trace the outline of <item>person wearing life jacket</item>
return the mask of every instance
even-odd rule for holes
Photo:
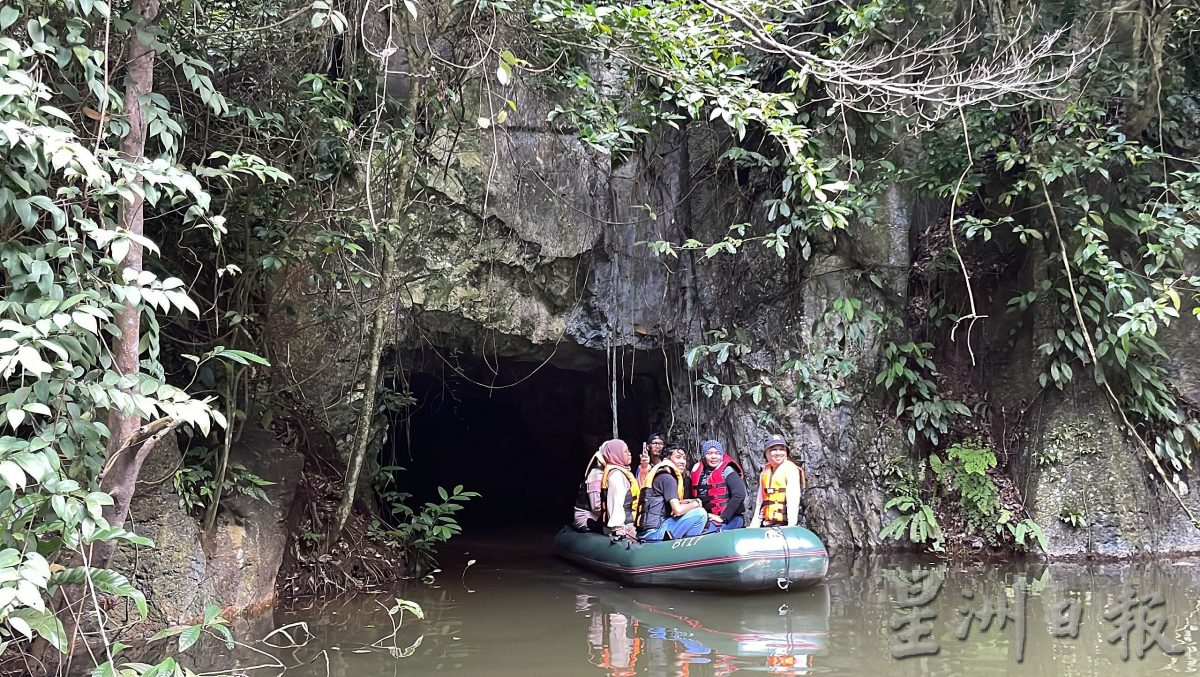
[[[603,508],[601,493],[602,489],[605,461],[602,447],[592,455],[586,468],[584,477],[579,487],[574,507],[573,525],[576,530],[582,532],[595,532],[602,533],[604,525],[602,520]]]
[[[618,612],[605,612],[598,609],[593,613],[588,634],[590,653],[589,662],[597,667],[608,670],[609,677],[632,677],[637,674],[637,660],[642,649],[637,620],[630,621],[630,617]]]
[[[660,541],[701,535],[708,516],[698,499],[685,498],[685,482],[682,469],[686,467],[686,453],[681,449],[676,449],[650,471],[650,487],[642,492],[642,504],[638,516],[638,538],[643,541]]]
[[[649,471],[661,461],[665,443],[664,438],[659,433],[653,433],[643,445],[638,467],[635,473],[640,488],[644,490],[649,486],[651,477]]]
[[[753,528],[775,526],[797,526],[799,522],[799,510],[801,494],[806,487],[806,479],[803,470],[788,459],[788,446],[783,435],[774,434],[769,437],[763,448],[767,464],[760,475],[759,488],[759,500],[749,527]]]
[[[696,497],[700,499],[708,515],[709,530],[716,531],[745,527],[745,501],[747,494],[741,467],[726,453],[720,441],[707,439],[701,444],[702,460],[691,469],[691,486]]]
[[[679,442],[671,442],[666,445],[664,452],[664,459],[671,459],[673,463],[677,466],[683,475],[684,486],[683,498],[695,498],[692,488],[690,474],[687,467],[686,449]]]
[[[602,519],[605,534],[616,537],[635,538],[637,533],[636,521],[640,491],[635,478],[629,468],[632,458],[627,444],[619,439],[611,439],[604,443],[600,450],[605,462],[601,477],[601,497]]]
[[[812,654],[788,654],[785,649],[778,649],[766,658],[767,673],[779,673],[795,675],[808,675],[813,666]]]

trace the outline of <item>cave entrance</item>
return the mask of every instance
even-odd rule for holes
[[[569,519],[577,488],[589,455],[612,434],[611,400],[612,372],[603,352],[556,362],[423,352],[405,358],[407,383],[396,383],[396,391],[409,390],[416,402],[394,419],[379,462],[404,468],[395,475],[398,488],[413,495],[410,504],[415,507],[436,499],[439,485],[449,490],[458,484],[482,494],[458,514],[464,526],[515,524],[564,525]],[[643,439],[661,429],[669,416],[670,402],[663,356],[643,351],[626,351],[624,360],[615,361],[619,436],[628,443],[636,461]]]

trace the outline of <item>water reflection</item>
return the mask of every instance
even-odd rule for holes
[[[890,675],[995,675],[1051,673],[1065,677],[1092,675],[1139,675],[1153,672],[1188,673],[1197,671],[1196,639],[1200,570],[1192,563],[1054,564],[1030,563],[909,563],[884,566],[877,559],[838,564],[829,583],[835,598],[859,602],[860,608],[839,613],[836,602],[831,618],[831,639],[827,663],[835,672],[883,669]],[[914,651],[913,621],[925,624],[922,651]]]
[[[780,674],[809,674],[815,656],[824,651],[828,642],[830,605],[829,590],[823,585],[787,595],[726,596],[646,589],[625,589],[599,585],[581,590],[576,596],[575,611],[589,618],[588,635],[589,662],[614,677],[638,674],[690,675],[703,665],[702,675],[728,675],[737,670],[759,670]]]
[[[359,596],[327,605],[276,612],[274,625],[305,620],[314,637],[304,647],[270,652],[288,666],[286,676],[343,677],[434,674],[552,676],[685,675],[689,677],[747,674],[931,676],[1050,674],[1060,677],[1193,673],[1200,671],[1200,568],[1191,563],[1125,564],[951,563],[900,558],[834,558],[824,584],[800,591],[737,595],[622,587],[547,556],[544,539],[511,541],[443,558],[444,570],[433,585],[417,585],[389,594]],[[893,618],[903,618],[918,607],[928,613],[926,641],[936,643],[938,652],[897,659],[893,650],[903,642]],[[398,595],[423,607],[423,620],[408,614],[395,632],[386,609]],[[927,579],[935,594],[908,607],[901,589]],[[261,654],[216,658],[208,666],[262,664]],[[1161,614],[1161,643],[1142,632]],[[1109,640],[1130,619],[1130,632]],[[1173,656],[1162,649],[1176,644],[1184,651]],[[1121,647],[1127,639],[1130,659],[1121,660]],[[464,571],[471,558],[479,563]]]

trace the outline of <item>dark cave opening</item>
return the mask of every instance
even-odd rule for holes
[[[407,388],[417,402],[394,419],[379,462],[404,468],[394,474],[398,490],[412,494],[412,507],[437,498],[439,485],[449,490],[457,485],[482,494],[457,515],[465,528],[536,524],[551,528],[568,522],[579,481],[591,453],[612,434],[612,373],[602,351],[586,360],[573,359],[563,366],[548,362],[456,355],[453,359],[427,353],[408,359],[407,384],[395,384],[397,391]],[[669,397],[662,354],[626,352],[624,363],[617,363],[618,379],[616,385],[619,436],[628,443],[636,461],[643,440],[660,426],[669,411]]]

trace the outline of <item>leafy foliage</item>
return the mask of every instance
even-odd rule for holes
[[[122,227],[116,220],[121,203],[142,199],[152,214],[171,213],[186,227],[220,236],[223,219],[212,211],[211,196],[196,174],[176,162],[182,128],[168,99],[155,93],[142,102],[155,153],[145,162],[118,153],[118,144],[129,131],[120,96],[108,75],[101,35],[108,24],[115,45],[136,30],[131,18],[114,14],[106,2],[45,4],[19,0],[3,7],[0,47],[0,253],[0,268],[6,287],[0,310],[0,402],[5,410],[5,432],[0,438],[0,546],[15,559],[11,575],[0,579],[0,635],[9,638],[37,633],[61,649],[61,627],[46,610],[46,599],[67,581],[144,601],[124,578],[83,565],[51,574],[46,561],[65,552],[81,557],[85,546],[105,539],[149,543],[107,522],[104,516],[113,499],[98,490],[110,430],[100,419],[106,411],[117,411],[143,419],[182,423],[204,435],[225,420],[209,404],[168,383],[162,362],[160,315],[201,314],[183,280],[159,269],[133,270],[119,264],[133,247],[158,254],[157,244]],[[114,368],[111,345],[125,331],[113,318],[128,303],[140,314],[145,333],[139,336],[142,370],[124,374]],[[143,36],[196,87],[214,113],[221,113],[223,103],[199,69],[203,62],[179,55],[153,26]],[[214,168],[211,178],[228,180],[233,175]]]
[[[988,471],[996,467],[997,461],[994,451],[974,440],[966,440],[947,448],[945,461],[937,454],[930,454],[929,462],[935,476],[941,483],[945,492],[951,496],[957,496],[960,505],[966,514],[969,527],[975,531],[994,523],[999,509],[999,489]]]
[[[190,513],[198,515],[206,510],[217,493],[215,489],[216,479],[210,468],[214,467],[217,451],[202,445],[188,447],[180,468],[172,474],[171,479],[175,492],[179,497],[179,504]],[[268,502],[264,488],[273,484],[246,469],[242,464],[234,462],[228,465],[221,491],[220,496],[227,497],[237,494]]]
[[[892,498],[885,503],[884,510],[895,510],[900,514],[885,525],[878,537],[883,540],[907,541],[916,545],[926,545],[936,552],[942,550],[942,531],[932,507],[925,499],[926,466],[923,462],[914,464],[909,458],[898,456],[889,460],[884,481]]]
[[[792,347],[785,350],[780,371],[794,376],[797,386],[796,398],[822,409],[832,409],[848,400],[847,385],[852,377],[859,372],[859,360],[867,351],[879,332],[893,324],[896,318],[889,314],[881,314],[864,305],[863,299],[854,297],[834,298],[828,310],[816,324],[812,332],[813,338],[811,348]]]
[[[961,402],[943,399],[938,393],[937,386],[930,376],[936,376],[936,366],[926,355],[934,346],[930,343],[902,343],[888,342],[884,348],[883,355],[885,365],[874,381],[894,393],[896,400],[895,415],[904,417],[910,422],[906,433],[910,444],[915,444],[919,435],[934,445],[948,432],[954,416],[970,417],[971,411]]]
[[[928,460],[892,459],[885,480],[891,497],[883,509],[900,512],[880,532],[880,539],[906,540],[914,545],[927,545],[935,551],[942,548],[943,535],[935,516],[938,505],[948,500],[956,501],[959,512],[965,519],[968,534],[976,534],[997,546],[1008,537],[1017,549],[1028,550],[1036,543],[1045,550],[1046,537],[1039,524],[1028,518],[1017,519],[1013,512],[1001,504],[999,484],[990,473],[998,466],[994,450],[976,440],[969,439],[951,445],[945,449],[945,459],[938,453],[929,454]],[[927,485],[927,466],[932,472],[932,485]]]
[[[685,362],[690,369],[695,369],[702,364],[708,364],[711,370],[703,374],[695,383],[706,397],[718,396],[724,405],[747,396],[756,406],[765,401],[778,407],[783,405],[783,398],[769,376],[748,366],[744,359],[753,352],[749,331],[735,328],[732,332],[723,329],[713,330],[707,333],[713,343],[695,345],[684,354]],[[718,371],[734,378],[729,382],[724,382],[712,371]]]
[[[636,144],[665,129],[679,129],[690,120],[721,122],[742,144],[733,145],[722,158],[734,166],[776,177],[772,194],[764,199],[766,230],[747,233],[748,223],[732,225],[728,236],[717,242],[656,243],[656,251],[676,257],[683,250],[701,250],[706,257],[735,253],[752,241],[783,257],[790,247],[798,247],[805,259],[813,250],[809,232],[843,230],[852,207],[835,198],[853,189],[838,173],[840,162],[820,157],[812,113],[802,109],[810,76],[795,70],[773,73],[776,64],[762,60],[741,45],[755,41],[750,29],[699,2],[587,4],[570,0],[536,0],[531,10],[552,59],[566,58],[572,65],[561,72],[560,79],[576,94],[570,106],[560,107],[556,114],[568,116],[586,143],[617,158],[628,156]],[[605,83],[597,83],[586,71],[587,57],[576,52],[576,44],[604,53],[610,65]],[[787,30],[768,23],[768,32]],[[611,95],[613,91],[624,94],[620,100]]]
[[[895,509],[901,514],[892,520],[881,530],[879,537],[884,540],[891,539],[899,540],[905,539],[914,544],[928,544],[933,551],[942,550],[942,534],[935,515],[931,506],[908,494],[891,498],[884,506],[885,510]]]
[[[1008,532],[1012,537],[1015,545],[1020,550],[1031,550],[1035,542],[1043,551],[1047,548],[1048,540],[1040,525],[1030,518],[1025,518],[1018,522],[1014,521],[1011,514],[1007,510],[1003,510],[1002,515],[996,526],[996,533]]]
[[[1183,471],[1191,465],[1191,450],[1200,438],[1197,411],[1172,390],[1158,331],[1179,320],[1185,304],[1192,306],[1200,282],[1186,262],[1200,240],[1196,217],[1200,216],[1200,171],[1185,153],[1171,148],[1164,135],[1152,143],[1130,134],[1141,114],[1128,109],[1126,119],[1113,110],[1138,96],[1142,86],[1127,62],[1107,53],[1089,62],[1087,84],[1061,105],[1021,101],[1006,109],[973,111],[964,118],[965,129],[934,132],[941,139],[953,133],[970,146],[971,156],[985,159],[963,172],[963,154],[953,160],[926,144],[926,157],[910,173],[928,192],[949,197],[960,183],[958,203],[969,205],[953,224],[982,255],[994,251],[1028,250],[1040,271],[1030,286],[1008,300],[1008,310],[1028,322],[1036,313],[1052,314],[1058,324],[1038,350],[1044,362],[1040,385],[1062,389],[1082,375],[1106,391],[1155,460],[1172,473],[1162,478],[1181,488]],[[1157,76],[1172,84],[1186,60],[1166,62]],[[1168,32],[1159,39],[1178,40],[1186,23],[1166,24]],[[1161,120],[1177,132],[1183,129],[1173,120]]]
[[[436,563],[434,557],[437,547],[455,535],[461,533],[461,527],[453,515],[462,509],[468,500],[481,496],[477,492],[465,491],[461,484],[449,492],[443,487],[438,487],[439,502],[427,502],[417,511],[407,504],[410,494],[391,491],[382,492],[380,498],[388,507],[391,518],[386,521],[379,519],[373,520],[369,532],[372,536],[405,553],[407,563],[417,572],[433,567]]]
[[[1076,505],[1064,505],[1058,516],[1063,523],[1074,528],[1087,527],[1087,520],[1082,511]]]

